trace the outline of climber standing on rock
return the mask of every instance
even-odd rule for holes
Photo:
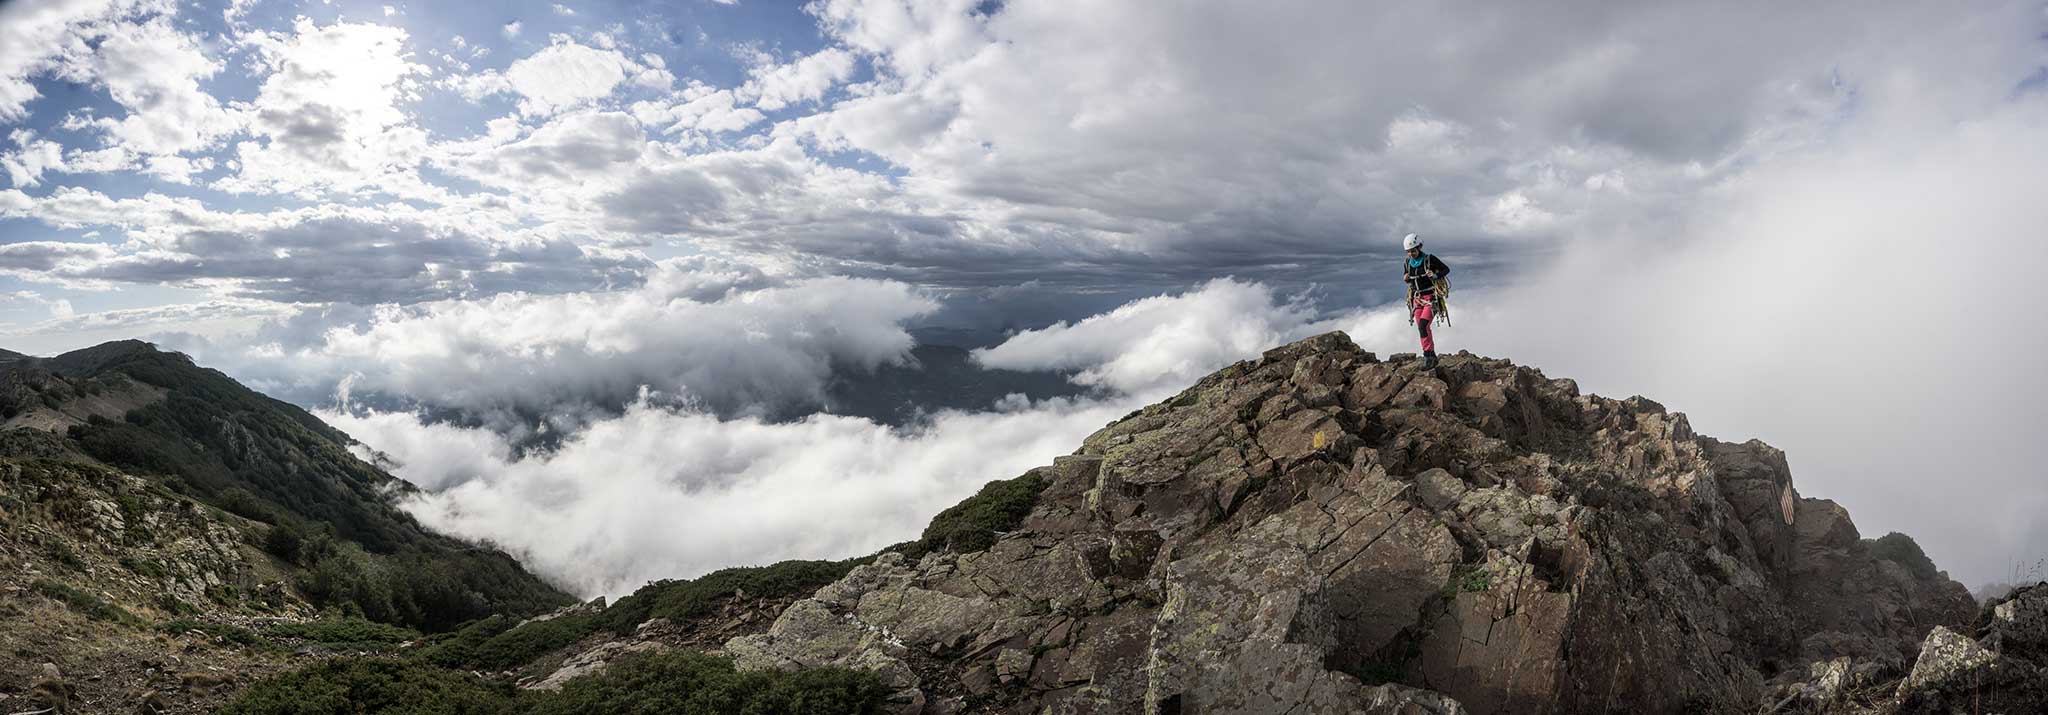
[[[1411,324],[1417,325],[1424,357],[1424,368],[1433,369],[1438,365],[1433,337],[1432,322],[1439,319],[1447,321],[1448,317],[1445,303],[1449,290],[1447,279],[1450,268],[1434,255],[1423,253],[1423,244],[1418,235],[1411,232],[1405,236],[1403,243],[1406,256],[1404,263],[1404,280],[1407,284],[1408,306]]]

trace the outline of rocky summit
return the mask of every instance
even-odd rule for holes
[[[2040,712],[2023,683],[2039,683],[2045,589],[2005,604],[1989,627],[1965,588],[1933,569],[1907,537],[1865,540],[1840,505],[1798,493],[1782,452],[1758,441],[1727,443],[1693,433],[1686,417],[1645,398],[1607,399],[1507,361],[1457,354],[1432,371],[1406,355],[1382,361],[1337,332],[1293,343],[1223,369],[1169,400],[1131,414],[1089,437],[1079,450],[1009,482],[1039,491],[1027,513],[988,543],[888,550],[784,609],[767,630],[730,639],[722,650],[744,669],[848,667],[880,673],[898,713],[1440,713],[1965,712],[1997,690],[2003,712]]]

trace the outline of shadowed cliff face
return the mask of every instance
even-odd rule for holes
[[[1684,416],[1643,398],[1616,400],[1580,394],[1574,383],[1501,361],[1459,354],[1433,372],[1404,357],[1384,363],[1335,332],[1294,343],[1215,373],[1172,399],[1132,414],[1091,436],[1078,451],[1028,475],[1045,484],[1032,511],[985,550],[885,554],[785,610],[769,632],[732,639],[724,649],[745,668],[850,665],[879,671],[894,689],[898,712],[1198,713],[1203,712],[1749,712],[1816,659],[1850,657],[1877,675],[1902,675],[1930,628],[1968,622],[1975,607],[1962,585],[1875,557],[1839,505],[1798,496],[1781,452],[1759,442],[1729,444],[1693,435]]]

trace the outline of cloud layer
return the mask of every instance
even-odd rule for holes
[[[824,405],[826,388],[835,374],[859,374],[906,360],[913,342],[903,323],[933,310],[934,301],[902,283],[833,277],[786,280],[740,264],[696,260],[668,262],[646,285],[620,292],[552,295],[502,294],[491,298],[356,310],[305,311],[254,334],[217,340],[172,336],[165,341],[207,364],[223,366],[257,388],[308,403],[326,403],[339,389],[345,398],[388,409],[398,406],[446,412],[510,435],[545,424],[553,430],[574,430],[590,418],[611,416],[633,401],[690,406],[717,415],[784,415]]]
[[[494,542],[521,556],[528,565],[582,594],[625,595],[649,580],[692,576],[727,566],[769,563],[788,558],[838,558],[859,555],[917,536],[931,516],[994,479],[1010,478],[1072,449],[1088,434],[1132,408],[1132,404],[1054,402],[1007,413],[943,413],[915,431],[901,432],[860,419],[818,415],[793,423],[770,424],[754,419],[722,420],[708,414],[640,405],[618,418],[593,424],[551,454],[512,461],[507,444],[490,431],[421,424],[414,415],[322,413],[321,417],[402,462],[398,475],[434,489],[406,506],[429,527]]]

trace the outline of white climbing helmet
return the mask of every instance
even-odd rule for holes
[[[1423,245],[1418,235],[1414,233],[1408,233],[1403,240],[1404,251],[1419,249]]]

